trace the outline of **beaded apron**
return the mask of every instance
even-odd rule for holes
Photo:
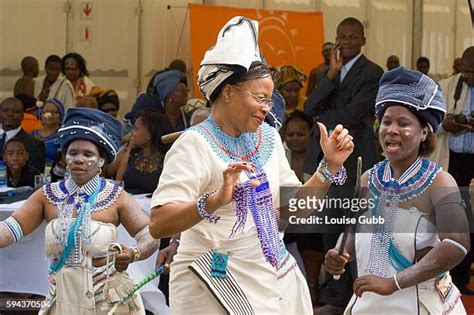
[[[419,196],[426,191],[433,181],[437,174],[441,171],[441,167],[432,161],[418,157],[414,163],[406,170],[398,180],[392,179],[392,172],[390,164],[388,160],[381,161],[370,170],[368,179],[370,192],[375,201],[375,205],[371,212],[371,216],[380,216],[384,218],[385,224],[377,225],[372,234],[367,271],[372,274],[384,277],[388,277],[388,264],[390,263],[397,270],[406,268],[408,263],[394,244],[394,223],[396,218],[396,214],[399,204],[407,201]]]
[[[276,212],[273,206],[272,197],[268,180],[265,172],[263,168],[270,158],[275,146],[275,134],[271,127],[265,123],[260,126],[256,132],[244,133],[239,137],[235,138],[224,133],[212,118],[208,117],[204,122],[191,128],[203,136],[217,155],[225,162],[229,164],[243,161],[255,164],[255,173],[246,172],[248,180],[238,184],[234,190],[233,200],[236,211],[236,222],[228,238],[233,238],[237,232],[242,230],[245,226],[248,210],[250,209],[256,228],[262,251],[267,261],[277,269],[279,265],[279,260],[280,248]],[[250,187],[250,182],[257,180],[262,184],[255,188]]]
[[[66,259],[65,265],[70,266],[79,266],[84,264],[84,254],[89,253],[91,238],[91,217],[93,213],[99,212],[109,207],[116,202],[122,191],[121,187],[96,176],[81,187],[77,186],[74,181],[70,178],[59,182],[46,184],[43,188],[43,194],[51,204],[55,205],[57,209],[58,225],[57,241],[63,248],[67,247],[69,231],[77,219],[72,216],[75,212],[79,217],[83,216],[81,223],[74,236],[74,248]]]

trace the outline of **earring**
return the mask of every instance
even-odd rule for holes
[[[98,173],[99,175],[102,174],[102,167],[99,167],[98,169]]]
[[[65,172],[70,172],[69,166],[66,166],[65,170],[67,171]]]

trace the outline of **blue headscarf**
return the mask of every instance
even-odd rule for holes
[[[162,102],[165,102],[166,100],[172,93],[176,88],[178,84],[182,82],[182,83],[186,84],[186,77],[184,73],[180,71],[176,70],[169,70],[163,72],[156,75],[153,82],[153,92],[157,94],[160,98]]]
[[[56,99],[47,99],[44,104],[44,105],[48,104],[54,104],[57,109],[59,113],[60,117],[60,122],[62,122],[65,114],[65,109],[63,104],[60,100]],[[40,115],[42,114],[44,110],[44,106],[40,109],[38,114]]]
[[[409,70],[402,66],[389,71],[385,72],[381,78],[375,106],[376,115],[380,120],[389,104],[403,104],[420,119],[428,124],[433,133],[437,131],[439,125],[445,117],[446,109],[446,104],[441,90],[438,85],[434,80],[418,71]]]

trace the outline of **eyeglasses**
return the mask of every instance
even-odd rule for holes
[[[180,93],[184,95],[187,95],[190,91],[190,89],[189,88],[185,88],[183,89],[176,89],[175,91]]]
[[[266,105],[270,108],[268,109],[271,110],[273,106],[272,99],[270,98],[266,99],[268,98],[260,97],[255,95],[249,91],[244,89],[239,86],[235,85],[230,85],[233,87],[241,91],[250,96],[260,105]]]

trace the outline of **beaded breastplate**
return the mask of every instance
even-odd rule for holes
[[[396,270],[400,271],[406,268],[412,263],[403,256],[395,245],[393,233],[396,233],[394,226],[397,212],[399,208],[399,204],[407,201],[419,196],[426,191],[433,181],[437,174],[441,171],[441,167],[432,161],[418,157],[414,163],[406,170],[398,180],[392,178],[392,172],[390,164],[388,160],[381,161],[370,170],[368,179],[371,195],[375,200],[374,208],[371,209],[371,215],[376,216],[380,216],[384,218],[384,224],[377,225],[372,234],[367,271],[372,274],[378,275],[384,277],[388,277],[388,264],[390,263]]]
[[[205,121],[189,129],[196,131],[204,137],[214,151],[221,159],[227,163],[233,163],[242,161],[251,162],[258,168],[262,168],[268,161],[272,153],[275,146],[275,134],[269,125],[264,123],[258,128],[256,132],[243,133],[240,137],[233,137],[228,135],[223,132],[212,118],[208,117]]]
[[[266,261],[276,268],[280,265],[279,252],[279,241],[276,211],[273,206],[272,197],[268,180],[265,172],[263,168],[270,158],[275,146],[275,133],[268,124],[264,123],[258,128],[256,132],[248,133],[243,133],[239,138],[231,137],[223,132],[212,118],[208,117],[204,122],[191,128],[201,134],[220,158],[228,164],[243,161],[250,162],[255,165],[255,173],[251,174],[247,172],[248,180],[236,186],[233,196],[233,201],[236,212],[236,222],[229,236],[229,239],[233,237],[244,228],[246,221],[248,211],[250,210],[256,228],[262,251],[265,257]],[[252,180],[257,180],[262,184],[256,188],[252,188],[250,184]]]
[[[86,257],[90,254],[91,238],[91,218],[93,213],[99,212],[113,205],[119,197],[123,190],[120,186],[111,183],[96,176],[80,188],[71,178],[55,183],[51,183],[43,186],[43,193],[50,203],[56,206],[59,227],[57,233],[56,242],[64,249],[60,257],[50,266],[51,272],[58,272],[64,265],[69,266],[82,266]],[[78,217],[73,217],[75,212]]]

